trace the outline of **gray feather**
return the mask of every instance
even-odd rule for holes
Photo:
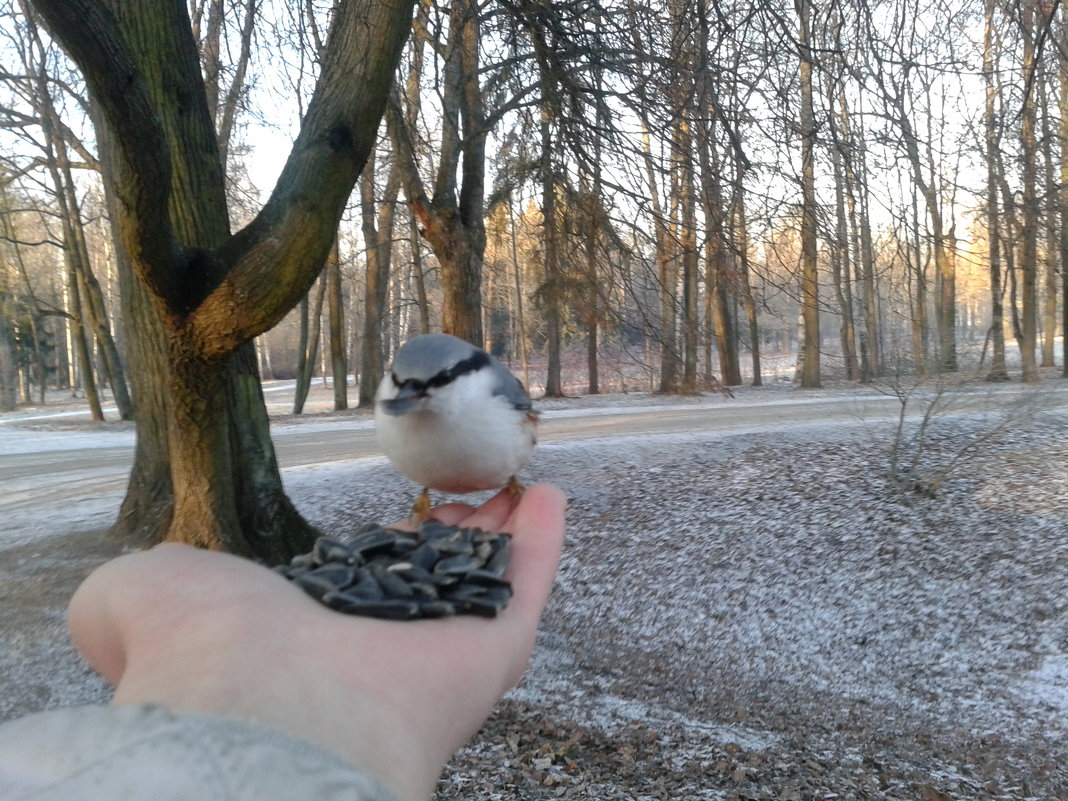
[[[403,344],[395,354],[392,370],[400,380],[415,379],[421,381],[427,381],[443,369],[453,365],[472,355],[478,348],[457,337],[446,334],[428,334],[414,337]]]
[[[392,368],[393,373],[400,382],[412,379],[422,382],[428,382],[437,375],[478,353],[483,353],[488,360],[488,366],[483,369],[491,370],[495,378],[494,394],[505,397],[517,410],[531,410],[531,401],[521,382],[496,358],[464,340],[449,334],[439,333],[416,336],[408,341],[396,352]]]
[[[497,385],[494,391],[494,395],[503,395],[518,410],[532,410],[532,402],[522,383],[495,358],[490,355],[491,367],[497,376]]]

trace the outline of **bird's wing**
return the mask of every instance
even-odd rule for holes
[[[523,385],[510,371],[494,359],[490,364],[497,380],[494,387],[493,394],[503,396],[518,410],[528,411],[532,409],[532,402]]]

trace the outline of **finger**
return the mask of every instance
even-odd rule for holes
[[[528,488],[504,527],[513,534],[513,552],[507,577],[514,582],[515,595],[512,602],[526,614],[539,616],[547,600],[559,561],[565,526],[566,497],[557,487],[547,484],[539,484]]]
[[[513,513],[505,523],[505,529],[513,534],[512,556],[506,577],[512,582],[513,596],[508,606],[501,614],[495,633],[504,640],[497,646],[499,653],[509,654],[509,662],[500,676],[501,683],[498,688],[502,693],[518,682],[529,661],[540,619],[549,596],[559,560],[565,525],[564,514],[566,499],[561,491],[550,485],[535,485],[526,491]]]
[[[467,503],[454,502],[434,508],[430,513],[430,517],[448,525],[459,525],[475,511],[475,507]],[[415,531],[417,526],[413,525],[410,517],[391,524],[390,528],[403,531]]]
[[[488,500],[470,515],[462,521],[462,525],[469,527],[474,527],[493,532],[501,531],[505,523],[509,518],[516,506],[516,502],[509,491],[505,488]]]
[[[457,502],[442,505],[432,510],[431,517],[439,521],[448,525],[459,525],[474,512],[476,508],[470,504]]]

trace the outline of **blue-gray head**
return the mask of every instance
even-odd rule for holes
[[[453,335],[441,333],[417,336],[409,340],[396,352],[391,369],[383,378],[376,401],[381,410],[391,415],[401,415],[424,407],[424,402],[465,376],[480,374],[487,376],[487,392],[493,396],[503,396],[515,409],[530,410],[531,402],[521,383],[495,358],[483,350]]]

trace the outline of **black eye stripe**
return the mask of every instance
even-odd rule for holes
[[[462,360],[451,367],[443,370],[425,381],[416,378],[400,379],[395,372],[391,372],[391,377],[394,384],[397,388],[407,387],[419,393],[425,392],[427,389],[445,386],[461,376],[475,372],[490,364],[490,358],[486,352],[478,350],[466,359]]]
[[[479,350],[474,352],[471,356],[440,372],[426,382],[426,388],[435,388],[447,385],[459,377],[481,369],[490,363],[489,356],[483,351]]]

